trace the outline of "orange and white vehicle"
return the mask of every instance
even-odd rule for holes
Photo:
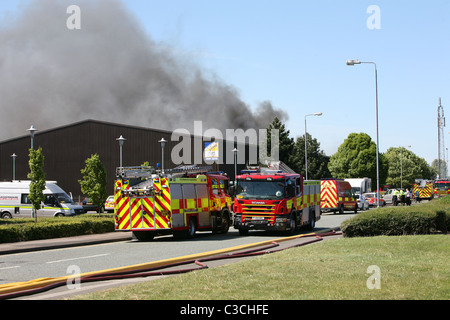
[[[320,206],[322,212],[333,211],[334,213],[338,212],[343,214],[345,210],[351,210],[356,213],[358,208],[357,201],[352,191],[352,188],[349,182],[339,179],[321,179],[321,199]]]
[[[139,240],[148,240],[157,235],[171,233],[175,236],[191,238],[195,236],[196,231],[215,231],[227,233],[232,220],[231,209],[231,198],[228,192],[229,180],[227,176],[221,173],[213,173],[205,172],[210,168],[198,168],[194,166],[186,166],[167,170],[163,173],[157,172],[152,167],[121,167],[116,170],[117,179],[115,183],[115,230],[120,231],[132,231],[135,238]]]

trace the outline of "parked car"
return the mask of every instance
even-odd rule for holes
[[[88,198],[84,198],[82,202],[82,206],[85,211],[85,212],[94,211],[98,213],[99,212],[99,208],[98,205],[93,204],[91,200]]]
[[[368,201],[369,202],[369,206],[376,206],[377,204],[376,197],[377,199],[377,193],[371,192],[373,193],[367,193],[363,194]],[[385,206],[386,204],[385,200],[381,198],[379,200],[379,205],[381,206]]]
[[[362,211],[370,209],[369,208],[369,202],[364,195],[356,194],[358,209]]]
[[[105,204],[105,211],[108,212],[114,212],[114,196],[110,196],[106,199]]]

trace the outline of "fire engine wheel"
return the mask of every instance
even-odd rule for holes
[[[289,234],[292,235],[295,233],[297,224],[296,221],[296,214],[297,213],[293,212],[290,217],[290,223],[289,227],[290,229],[288,231]]]
[[[315,221],[316,223],[315,218],[314,211],[310,210],[309,218],[310,222],[308,225],[307,229],[310,231],[314,230],[315,228]]]
[[[223,211],[222,214],[222,222],[220,230],[220,233],[224,234],[228,233],[228,232],[230,225],[230,217],[228,211]]]
[[[189,227],[186,233],[186,238],[191,239],[195,237],[195,234],[197,230],[196,219],[192,217],[189,220]]]

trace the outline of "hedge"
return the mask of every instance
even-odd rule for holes
[[[411,206],[399,207],[386,207],[368,211],[360,214],[351,219],[344,221],[341,225],[341,229],[345,237],[369,236],[390,235],[408,235],[446,233],[450,228],[450,195],[437,200],[433,200],[429,202]]]
[[[14,219],[0,220],[0,243],[6,243],[24,241],[48,239],[83,235],[105,233],[114,231],[114,218],[110,215],[103,216],[93,215],[82,215],[84,216],[53,218],[39,218],[36,224],[33,219]]]

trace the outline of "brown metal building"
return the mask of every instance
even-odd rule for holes
[[[68,193],[72,193],[74,200],[78,201],[83,198],[78,180],[82,178],[80,170],[85,167],[85,160],[95,153],[99,154],[100,158],[106,169],[108,185],[107,190],[109,194],[113,194],[116,167],[120,164],[120,148],[117,139],[122,135],[126,140],[123,146],[123,166],[137,166],[147,161],[155,168],[157,163],[161,163],[162,155],[161,143],[157,142],[163,138],[167,141],[164,151],[165,169],[177,166],[171,160],[171,150],[179,141],[171,141],[172,132],[168,131],[118,124],[94,120],[85,120],[68,125],[48,130],[36,131],[34,138],[34,149],[41,147],[45,156],[44,167],[47,181],[56,181]],[[24,136],[0,142],[0,181],[11,181],[13,177],[13,160],[11,155],[16,154],[15,167],[15,174],[16,180],[27,180],[27,175],[29,171],[29,149],[32,141],[29,134]],[[214,164],[212,169],[226,172],[230,177],[234,179],[234,164]],[[195,139],[203,138],[190,136],[192,147]],[[238,170],[242,169],[245,165],[238,165]],[[224,149],[224,159],[227,153]],[[242,147],[236,146],[242,151]]]

